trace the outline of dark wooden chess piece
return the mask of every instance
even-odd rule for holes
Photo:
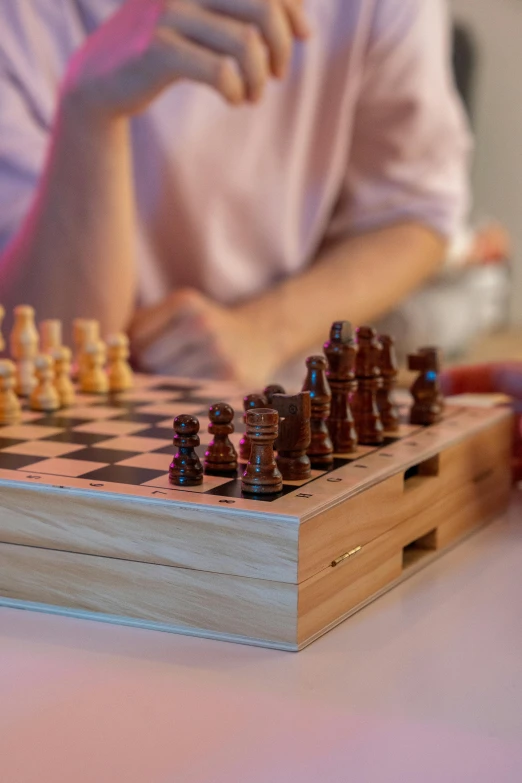
[[[203,482],[203,469],[199,458],[194,449],[200,445],[200,439],[198,435],[200,425],[198,419],[193,416],[184,414],[174,418],[174,429],[175,433],[173,441],[176,451],[169,469],[169,483],[180,486],[197,486]]]
[[[309,391],[311,399],[311,442],[307,452],[311,462],[312,468],[327,469],[332,466],[334,449],[332,441],[328,430],[327,423],[330,413],[332,395],[326,375],[327,362],[323,356],[313,356],[306,359],[307,375],[303,387],[303,391]]]
[[[279,416],[277,411],[265,408],[249,410],[246,415],[247,434],[251,442],[251,454],[242,478],[242,490],[245,494],[258,495],[270,495],[279,494],[282,490],[283,483],[281,474],[276,464],[273,445],[278,433]]]
[[[305,481],[311,478],[311,464],[306,452],[310,445],[311,437],[310,419],[311,415],[311,400],[309,392],[302,392],[296,395],[275,394],[272,399],[272,405],[279,415],[279,434],[274,446],[277,452],[276,463],[285,481]]]
[[[384,439],[384,431],[377,403],[377,393],[382,384],[382,379],[378,364],[380,347],[375,329],[363,325],[357,329],[357,338],[358,348],[356,360],[356,370],[357,388],[351,396],[350,402],[360,443],[364,445],[380,445]]]
[[[279,384],[270,384],[263,389],[263,394],[266,400],[269,407],[272,407],[273,397],[277,394],[286,394],[284,387]]]
[[[349,401],[349,395],[354,392],[357,386],[355,375],[356,347],[352,325],[346,321],[333,323],[330,334],[330,339],[324,345],[324,351],[328,361],[328,369],[326,374],[332,395],[331,409],[327,424],[335,453],[353,453],[357,447],[357,434]]]
[[[382,380],[382,386],[377,391],[377,404],[381,417],[384,430],[390,432],[396,432],[399,430],[400,422],[399,410],[393,398],[393,392],[395,388],[398,372],[398,364],[395,349],[395,344],[393,338],[388,335],[380,335],[379,340],[381,348],[379,352],[379,368],[381,372]]]
[[[414,400],[410,413],[410,422],[415,425],[426,426],[434,424],[442,420],[444,405],[444,398],[441,390],[439,378],[442,362],[440,350],[434,347],[423,347],[414,355],[408,356],[408,368],[413,371],[418,371],[420,374],[413,384],[410,390]]]
[[[262,394],[253,393],[245,396],[243,400],[244,416],[245,425],[248,411],[253,409],[264,408],[268,407],[266,397]],[[250,457],[251,445],[247,434],[245,433],[239,444],[239,459],[245,462],[249,460]]]
[[[236,475],[238,466],[237,453],[228,436],[234,432],[234,412],[231,406],[226,403],[220,402],[209,407],[209,415],[210,423],[208,429],[213,438],[205,454],[204,469],[206,474],[220,476]]]

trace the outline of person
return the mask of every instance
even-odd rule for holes
[[[518,361],[456,366],[444,372],[440,379],[444,393],[448,395],[492,393],[499,393],[512,397],[515,416],[514,425],[513,456],[513,473],[515,481],[522,481],[522,362]]]
[[[465,222],[470,137],[451,73],[447,11],[444,0],[214,0],[42,0],[29,6],[16,0],[3,0],[0,13],[0,297],[9,308],[22,301],[34,305],[41,317],[61,317],[68,325],[76,316],[97,317],[106,333],[129,329],[139,367],[191,376],[228,377],[253,385],[263,382],[281,365],[323,340],[333,319],[346,316],[356,324],[375,320],[440,271],[449,240]]]

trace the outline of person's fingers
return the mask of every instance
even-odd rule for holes
[[[281,78],[286,72],[291,55],[293,36],[290,20],[280,0],[197,0],[201,5],[212,11],[238,19],[243,22],[253,24],[258,28],[268,48],[271,71],[276,77]]]
[[[449,369],[442,374],[441,382],[444,393],[451,395],[470,393],[500,393],[522,400],[522,362],[507,362],[505,363],[462,366]]]
[[[188,3],[177,3],[167,8],[162,18],[162,24],[173,29],[196,44],[211,50],[220,55],[233,57],[239,65],[246,85],[246,92],[250,100],[259,99],[270,74],[267,48],[258,29],[252,24],[246,24],[229,17],[211,12]]]
[[[288,15],[293,33],[296,37],[303,40],[309,37],[311,33],[311,27],[306,13],[303,7],[302,0],[283,0],[283,5]]]
[[[214,88],[231,104],[238,104],[245,100],[246,95],[245,84],[236,61],[233,57],[216,54],[205,47],[188,40],[181,35],[164,26],[159,26],[156,30],[154,42],[147,53],[146,62],[151,68],[156,68],[161,75],[156,81],[159,91],[176,79],[186,79],[206,84]]]

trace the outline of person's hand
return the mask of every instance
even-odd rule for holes
[[[237,382],[245,388],[261,388],[269,379],[277,365],[277,345],[268,337],[259,323],[253,323],[243,316],[240,310],[219,305],[193,289],[185,289],[174,293],[157,305],[138,311],[129,330],[133,357],[138,368],[147,371],[184,377],[225,379]]]
[[[445,372],[441,377],[442,387],[446,395],[454,395],[472,393],[500,393],[512,397],[516,416],[515,422],[513,460],[514,476],[516,481],[522,481],[522,362],[505,362],[503,363],[456,367]]]
[[[80,98],[80,103],[100,115],[110,117],[127,116],[144,110],[156,96],[168,86],[180,80],[190,80],[210,85],[232,104],[259,100],[270,77],[282,78],[288,68],[294,40],[306,38],[310,31],[301,0],[127,0],[116,13],[92,35],[72,59],[64,84],[64,96]]]
[[[508,232],[500,223],[492,222],[478,228],[475,233],[468,255],[467,264],[472,265],[487,265],[504,263],[510,258],[511,252],[511,240]]]

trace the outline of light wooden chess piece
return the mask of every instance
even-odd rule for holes
[[[85,347],[89,344],[94,344],[100,340],[100,326],[98,321],[91,319],[78,318],[73,321],[73,340],[75,348],[75,359],[73,371],[73,377],[77,377],[81,381],[81,376],[84,369]]]
[[[62,407],[69,407],[75,402],[75,395],[74,386],[71,380],[72,351],[67,346],[61,346],[53,351],[51,355],[54,361],[55,379],[55,387],[58,393]]]
[[[21,406],[14,390],[16,382],[16,368],[14,363],[9,360],[0,360],[0,425],[9,425],[14,424],[20,421],[21,413]]]
[[[124,334],[117,334],[109,337],[107,341],[108,351],[108,372],[110,392],[122,392],[132,388],[134,384],[133,373],[128,360],[130,354],[129,347],[129,338]]]
[[[58,392],[54,386],[55,374],[53,366],[54,363],[52,357],[48,355],[40,354],[35,361],[35,365],[37,381],[37,385],[30,396],[29,403],[32,410],[39,411],[52,412],[60,409],[60,398]]]
[[[11,353],[17,364],[17,375],[16,392],[19,396],[26,397],[30,396],[36,385],[34,361],[38,353],[39,337],[34,321],[36,311],[29,305],[20,305],[15,308],[14,312],[15,320],[13,329],[10,336],[10,343]]]
[[[54,351],[62,346],[62,324],[60,320],[54,319],[49,319],[41,322],[40,325],[41,351],[42,354],[52,355]]]
[[[5,341],[2,334],[2,323],[5,316],[5,311],[4,307],[0,304],[0,352],[3,352],[5,349]]]
[[[99,340],[94,343],[88,344],[84,348],[82,371],[80,377],[80,383],[81,391],[85,393],[104,394],[109,393],[109,380],[105,368],[107,351],[104,341]]]

